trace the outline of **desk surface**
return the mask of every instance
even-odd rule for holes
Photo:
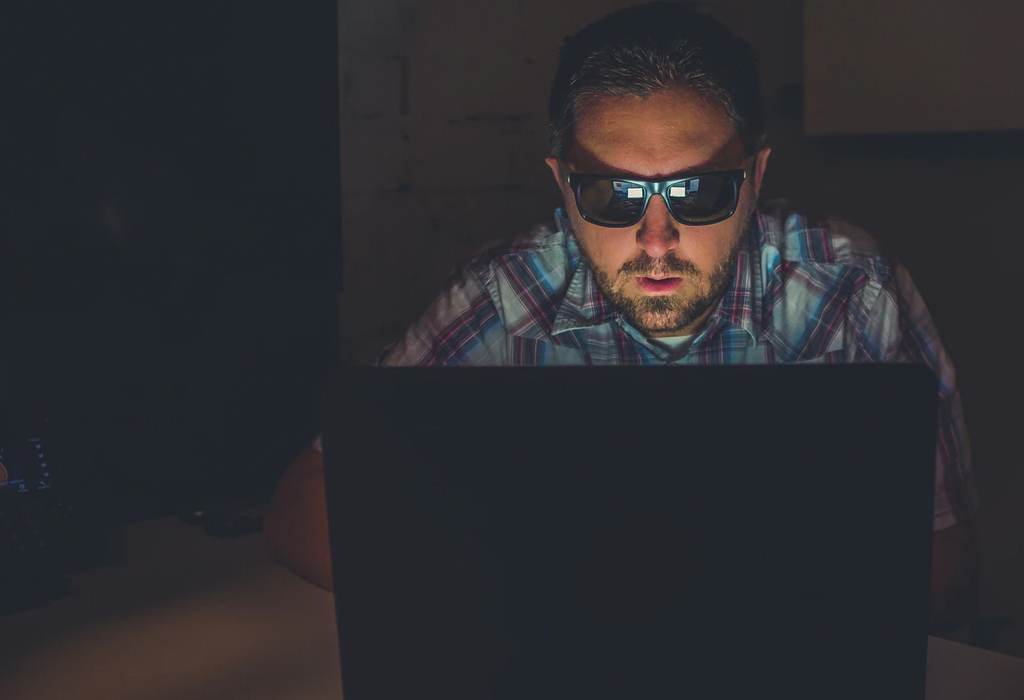
[[[224,540],[209,537],[200,529],[169,518],[137,524],[126,531],[126,562],[77,575],[75,594],[47,606],[0,619],[0,696],[6,700],[102,697],[111,700],[149,700],[234,698],[307,700],[335,700],[342,695],[332,595],[273,564],[260,535]],[[993,699],[1019,700],[1024,694],[1024,661],[937,638],[929,638],[927,700]]]

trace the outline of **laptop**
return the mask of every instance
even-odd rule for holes
[[[343,689],[346,700],[381,698],[925,698],[938,380],[924,365],[504,368],[342,368],[325,394],[323,445]]]

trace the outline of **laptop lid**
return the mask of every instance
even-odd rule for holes
[[[347,368],[336,374],[325,397],[325,469],[343,683],[345,698],[736,697],[924,698],[936,434],[937,381],[926,367],[913,365],[548,368]]]

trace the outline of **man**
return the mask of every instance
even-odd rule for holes
[[[905,268],[882,257],[870,236],[842,222],[809,218],[780,205],[762,204],[757,200],[769,156],[759,108],[759,73],[750,47],[716,22],[678,4],[655,3],[617,11],[565,40],[549,103],[550,155],[546,160],[565,201],[553,224],[471,261],[379,362],[384,365],[550,365],[778,363],[809,362],[926,362],[940,378],[932,595],[932,632],[953,629],[971,614],[976,593],[977,548],[971,522],[978,503],[970,469],[970,450],[953,368],[921,298]],[[269,545],[283,563],[321,586],[331,587],[321,456],[316,444],[289,466],[265,520]]]

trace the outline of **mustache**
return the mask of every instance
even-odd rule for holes
[[[699,270],[692,262],[671,256],[655,259],[643,251],[638,257],[626,262],[620,269],[619,273],[623,275],[647,277],[648,276],[665,276],[669,273],[675,273],[681,276],[688,275],[699,276]]]

